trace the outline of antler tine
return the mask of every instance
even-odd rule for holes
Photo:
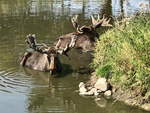
[[[93,26],[94,25],[96,25],[101,22],[105,19],[105,15],[104,14],[102,19],[100,19],[100,15],[98,13],[97,18],[96,20],[93,15],[91,17]]]
[[[109,23],[111,19],[110,17],[107,21],[107,23]]]
[[[74,15],[76,16],[72,17],[71,21],[73,25],[73,26],[76,30],[77,32],[82,34],[83,32],[78,23],[78,16],[80,15]]]
[[[107,20],[108,19],[104,17],[106,16],[104,13],[102,19],[99,20],[99,22],[102,22]]]
[[[106,14],[103,14],[103,18],[101,19],[105,19]]]
[[[72,22],[74,28],[77,29],[79,25],[78,24],[78,15],[75,15],[75,16],[71,18],[71,22]]]
[[[78,15],[75,15],[72,19],[72,21],[77,22],[78,22]]]
[[[111,19],[112,18],[106,19],[108,18],[104,19],[104,20],[101,26],[107,26],[112,27],[111,23],[110,25],[109,23]]]
[[[91,15],[92,25],[95,21],[95,20],[93,16],[94,15]]]
[[[98,13],[98,22],[100,19],[100,15]]]
[[[78,16],[80,15],[75,15],[75,17],[74,17],[77,22],[78,20]]]

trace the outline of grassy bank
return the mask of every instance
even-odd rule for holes
[[[94,58],[92,66],[96,71],[96,74],[100,76],[105,77],[111,81],[114,84],[121,87],[123,89],[135,89],[138,87],[142,96],[147,99],[150,98],[150,15],[145,16],[141,16],[135,17],[129,20],[125,19],[120,22],[116,22],[115,27],[100,36],[100,38],[97,42],[96,49],[94,54]]]

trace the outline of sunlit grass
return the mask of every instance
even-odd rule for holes
[[[116,22],[115,27],[103,34],[97,42],[95,51],[94,56],[93,64],[92,65],[94,69],[96,69],[97,76],[98,75],[110,79],[112,83],[118,84],[123,87],[126,88],[138,86],[140,86],[148,91],[149,89],[150,91],[150,16],[148,15],[149,16],[145,16],[135,17],[129,20],[127,19],[122,20],[120,23]]]

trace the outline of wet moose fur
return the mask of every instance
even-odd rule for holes
[[[61,64],[56,51],[55,49],[51,47],[52,48],[45,46],[47,45],[38,44],[36,43],[35,36],[33,35],[28,35],[27,37],[27,41],[25,42],[27,42],[29,46],[29,50],[31,51],[27,51],[24,55],[20,63],[23,66],[28,67],[32,69],[42,71],[59,72],[61,71]]]
[[[80,27],[79,23],[78,25],[78,19],[77,21],[78,15],[77,15],[75,16],[71,19],[73,26],[76,30],[76,32],[70,33],[59,37],[57,42],[56,43],[55,48],[58,52],[59,54],[63,54],[67,55],[67,52],[72,48],[76,48],[80,49],[84,52],[92,51],[94,49],[94,45],[97,37],[98,38],[99,38],[99,34],[97,33],[96,29],[102,26],[107,26],[111,27],[113,25],[109,24],[110,20],[110,19],[105,18],[105,17],[104,15],[102,19],[101,20],[98,14],[98,19],[95,19],[92,15],[91,17],[92,21],[92,25],[87,26],[85,25]]]

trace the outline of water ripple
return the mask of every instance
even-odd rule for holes
[[[14,72],[11,70],[12,71],[8,70],[10,71],[6,70],[8,71],[0,71],[0,92],[11,93],[17,92],[18,93],[25,93],[25,92],[29,87],[30,89],[30,85],[31,85],[29,81],[29,77],[22,74],[16,73],[18,72]]]

